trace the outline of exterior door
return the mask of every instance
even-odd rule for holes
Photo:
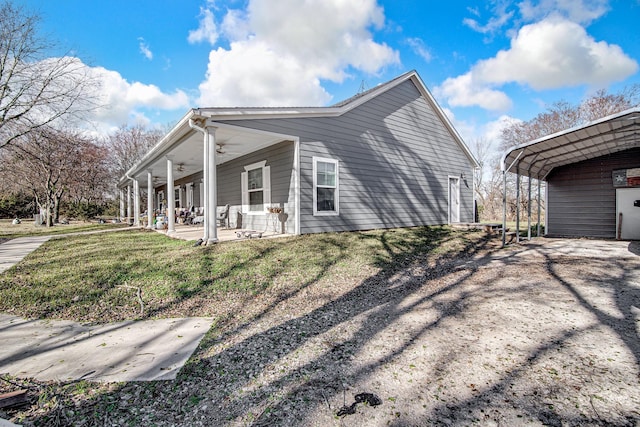
[[[620,188],[616,190],[616,235],[625,240],[640,240],[640,188]]]
[[[460,221],[460,179],[456,177],[449,177],[449,223],[456,223]]]

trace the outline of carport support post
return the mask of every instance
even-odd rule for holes
[[[173,172],[173,159],[167,155],[166,159],[167,163],[167,222],[168,226],[167,233],[169,235],[175,233],[175,194]]]
[[[537,215],[537,237],[540,237],[541,233],[541,181],[538,177],[538,193],[537,210],[538,214]]]
[[[134,209],[134,226],[140,226],[140,192],[139,183],[138,181],[135,177],[133,181],[133,185]]]
[[[215,128],[210,126],[205,125],[204,130],[205,160],[205,230],[205,234],[206,238],[204,240],[207,245],[218,242],[217,231],[216,211],[217,205],[217,178],[216,157]]]
[[[520,178],[519,169],[517,169],[516,172],[516,231],[515,229],[516,235],[516,243],[519,243],[520,241],[519,226],[520,228]]]
[[[150,168],[147,172],[147,217],[148,223],[147,228],[152,230],[154,221],[153,196],[153,192],[152,171]]]
[[[502,233],[502,247],[504,248],[506,244],[506,226],[507,194],[506,196],[507,187],[506,172],[503,167],[502,173],[503,177],[503,210]]]
[[[530,241],[531,239],[531,186],[531,178],[529,175],[528,180],[528,204],[527,209],[528,207],[527,218],[527,228],[528,226],[527,235],[527,240]]]

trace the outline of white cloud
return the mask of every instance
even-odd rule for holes
[[[153,58],[153,54],[149,47],[148,43],[145,42],[144,38],[140,37],[138,39],[139,43],[139,47],[140,51],[148,60],[152,60]]]
[[[418,38],[409,38],[405,41],[417,55],[423,58],[425,62],[431,62],[432,56],[429,50],[422,39]]]
[[[524,22],[532,22],[544,19],[550,16],[558,16],[574,22],[586,25],[605,14],[609,9],[609,0],[529,0],[525,0],[518,4]]]
[[[524,26],[512,40],[510,49],[499,51],[495,57],[477,62],[466,74],[446,80],[440,87],[436,88],[436,92],[453,106],[466,106],[477,105],[487,109],[503,111],[510,107],[510,101],[505,93],[495,88],[512,82],[539,90],[586,85],[599,88],[624,79],[638,71],[638,63],[624,53],[619,46],[595,41],[583,27],[571,21],[555,17],[551,17],[537,23]]]
[[[201,96],[198,101],[201,106],[293,106],[322,105],[330,101],[330,96],[321,86],[317,77],[296,58],[290,55],[284,56],[272,50],[262,42],[234,42],[229,50],[219,48],[210,53],[207,75],[209,78],[200,85]],[[260,64],[260,70],[255,70],[255,64]],[[247,69],[256,71],[247,74]]]
[[[221,27],[224,35],[230,42],[229,49],[219,47],[210,53],[206,80],[200,84],[201,95],[199,101],[201,106],[238,105],[319,105],[331,99],[321,85],[321,80],[340,82],[347,76],[350,67],[374,75],[385,67],[399,63],[399,53],[387,45],[373,41],[371,29],[381,29],[384,25],[384,13],[374,0],[356,0],[347,2],[340,0],[280,0],[276,2],[265,0],[250,0],[246,10],[228,10]]]
[[[638,64],[624,53],[619,46],[597,41],[588,35],[582,26],[567,20],[549,18],[540,22],[523,27],[512,41],[510,49],[501,51],[493,58],[478,63],[472,71],[477,78],[484,83],[501,84],[512,82],[528,85],[537,90],[550,89],[584,84],[599,87],[603,87],[612,82],[622,80],[638,70]]]
[[[189,43],[197,43],[205,41],[212,45],[215,45],[218,39],[219,35],[212,11],[205,8],[201,8],[200,13],[199,27],[195,30],[190,31],[188,37]]]
[[[156,85],[149,85],[138,82],[130,83],[117,72],[100,67],[89,68],[90,75],[101,82],[98,92],[99,104],[103,106],[92,113],[96,128],[107,129],[126,123],[142,120],[143,109],[150,108],[157,110],[183,110],[189,106],[189,100],[186,94],[179,90],[171,94],[163,93]]]
[[[484,82],[477,81],[473,72],[473,70],[463,75],[453,78],[448,78],[441,85],[433,89],[437,97],[446,99],[449,105],[455,107],[467,107],[476,105],[488,110],[505,111],[512,107],[512,102],[504,92],[493,89]]]
[[[509,25],[514,26],[509,29],[508,33],[515,32],[521,25],[540,21],[550,17],[562,18],[583,25],[588,25],[594,20],[604,15],[609,9],[609,0],[523,0],[517,3],[505,0],[492,0],[486,7],[491,16],[487,20],[485,24],[481,22],[482,15],[478,8],[466,8],[473,17],[463,19],[463,24],[475,31],[484,34],[492,35]]]
[[[477,19],[469,18],[463,19],[463,24],[474,30],[483,34],[491,34],[497,31],[509,22],[514,15],[514,11],[507,11],[507,4],[499,4],[493,12],[494,16],[491,17],[485,25],[481,24]],[[479,17],[480,15],[477,9],[468,9],[468,11]]]
[[[245,11],[232,9],[227,12],[223,19],[221,26],[221,30],[222,32],[228,40],[245,40],[251,35],[251,31]]]

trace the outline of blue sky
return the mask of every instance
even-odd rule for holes
[[[494,141],[505,118],[527,120],[544,110],[545,106],[561,99],[575,103],[601,87],[614,91],[640,82],[640,0],[593,0],[451,1],[437,2],[418,0],[120,0],[98,1],[61,0],[13,0],[42,16],[41,32],[57,42],[59,47],[52,55],[65,53],[77,56],[102,80],[101,94],[109,107],[93,116],[97,128],[105,132],[127,122],[165,126],[176,122],[192,107],[223,106],[315,106],[332,104],[354,95],[363,84],[367,89],[415,68],[468,144],[479,137]]]

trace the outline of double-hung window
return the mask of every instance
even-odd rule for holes
[[[339,191],[338,168],[338,160],[313,157],[313,214],[317,216],[326,215],[339,215]]]
[[[266,165],[266,160],[243,167],[246,171],[241,173],[242,198],[243,212],[251,215],[264,214],[267,208],[270,204],[270,167]]]

